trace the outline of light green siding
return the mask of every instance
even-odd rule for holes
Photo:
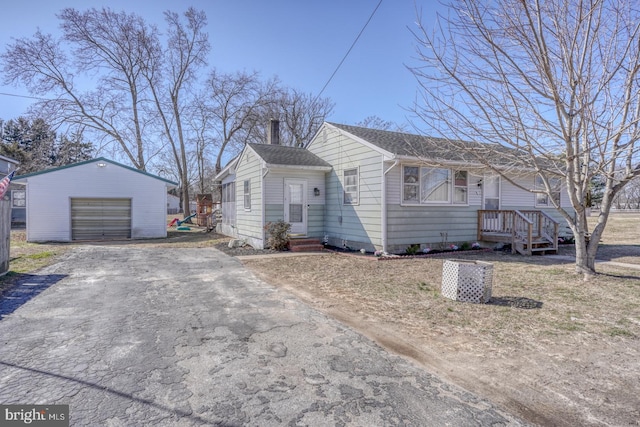
[[[370,250],[381,246],[381,208],[382,156],[371,148],[346,136],[337,130],[325,126],[309,146],[309,150],[329,163],[334,169],[326,175],[326,192],[324,220],[324,234],[329,236],[331,244],[340,245],[342,241],[355,243]],[[358,181],[359,195],[359,202],[354,205],[344,205],[343,200],[344,170],[358,167],[359,177]]]
[[[436,207],[414,206],[401,206],[397,204],[388,204],[388,252],[401,252],[408,246],[412,244],[419,244],[425,247],[438,248],[442,245],[459,244],[465,242],[474,242],[477,235],[477,207]]]
[[[259,157],[251,150],[246,147],[236,167],[236,209],[237,215],[236,220],[237,234],[238,238],[243,239],[252,246],[258,248],[263,248],[264,242],[264,231],[262,222],[263,214],[262,186],[261,163]],[[251,206],[247,211],[244,206],[244,183],[247,179],[250,182]]]
[[[310,205],[308,209],[308,229],[307,236],[321,239],[324,235],[324,205]],[[271,222],[275,222],[284,218],[284,204],[267,204],[265,207],[265,224]]]
[[[312,171],[285,169],[275,169],[270,171],[264,179],[265,203],[265,223],[278,221],[284,218],[284,192],[285,180],[298,180],[305,181],[307,185],[307,237],[323,238],[324,234],[324,217],[326,188],[325,185],[325,172],[319,171]],[[319,195],[315,195],[314,188],[319,190]]]

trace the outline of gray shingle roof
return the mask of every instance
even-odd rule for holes
[[[295,147],[270,144],[261,144],[249,143],[250,148],[254,150],[267,164],[274,165],[290,166],[313,167],[331,167],[328,163],[306,149]]]
[[[334,126],[362,139],[392,154],[399,156],[408,156],[420,158],[455,162],[478,163],[490,162],[494,164],[512,164],[516,162],[524,164],[528,163],[528,157],[521,151],[512,148],[494,144],[455,140],[398,132],[373,129],[334,123],[328,123]]]
[[[459,142],[453,144],[451,140],[406,133],[374,129],[334,123],[328,123],[334,126],[360,138],[392,154],[402,156],[421,156],[437,158],[444,158],[448,160],[464,160],[456,153]]]

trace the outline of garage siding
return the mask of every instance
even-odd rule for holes
[[[134,239],[166,237],[167,225],[166,205],[167,201],[167,182],[160,179],[112,162],[92,161],[27,177],[27,240],[32,241],[72,241],[72,220],[71,203],[72,199],[130,199],[130,237]]]

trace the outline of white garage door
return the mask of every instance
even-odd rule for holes
[[[131,238],[131,199],[119,198],[71,198],[71,205],[72,235],[72,240],[102,240],[126,238]]]

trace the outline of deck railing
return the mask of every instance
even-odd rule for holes
[[[543,211],[535,210],[478,210],[478,240],[484,241],[507,242],[512,243],[512,252],[518,247],[520,252],[525,252],[530,255],[535,242],[540,242],[542,238],[552,246],[548,249],[557,250],[559,225],[555,220]]]

